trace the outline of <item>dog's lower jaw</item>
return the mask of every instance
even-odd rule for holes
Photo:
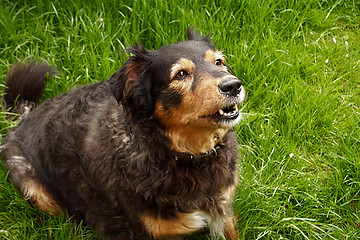
[[[171,142],[171,146],[175,151],[183,153],[188,153],[195,156],[209,152],[219,143],[220,143],[225,135],[229,130],[225,128],[213,129],[206,128],[188,127],[176,127],[178,126],[167,129],[166,134],[168,138],[169,138]]]

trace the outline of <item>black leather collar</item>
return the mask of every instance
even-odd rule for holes
[[[197,155],[190,154],[188,153],[184,153],[172,151],[170,154],[175,157],[175,160],[184,159],[189,159],[193,160],[200,159],[204,158],[209,157],[217,156],[217,151],[223,146],[225,146],[221,143],[219,143],[216,145],[209,151],[208,152]]]

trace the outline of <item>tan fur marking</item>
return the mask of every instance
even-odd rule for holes
[[[173,81],[169,84],[169,88],[170,88],[178,92],[179,93],[184,94],[191,91],[191,83],[192,77],[189,79],[185,79],[181,81]]]
[[[225,236],[226,240],[234,240],[238,239],[238,234],[235,226],[235,222],[233,217],[231,216],[229,216],[225,218]]]
[[[238,239],[238,235],[235,224],[235,220],[233,215],[232,206],[232,201],[233,201],[236,190],[236,185],[232,185],[227,189],[223,192],[223,194],[225,202],[225,220],[224,233],[226,240],[234,240]]]
[[[190,74],[192,74],[194,71],[195,66],[193,62],[191,60],[184,58],[180,58],[177,63],[173,64],[170,73],[170,79],[171,79],[175,78],[176,74],[181,70],[183,70]]]
[[[219,143],[228,130],[226,129],[217,129],[217,130],[202,128],[183,128],[175,127],[170,129],[169,129],[167,133],[172,142],[172,145],[175,150],[179,152],[185,152],[190,153],[195,155],[208,152],[218,143]]]
[[[140,217],[147,231],[156,239],[172,239],[171,237],[178,235],[191,234],[196,232],[206,227],[210,228],[211,237],[216,238],[222,236],[227,240],[234,240],[238,239],[238,235],[235,224],[235,220],[232,213],[231,204],[236,188],[235,184],[229,187],[223,190],[224,201],[222,204],[224,212],[218,216],[211,217],[203,211],[198,211],[191,213],[177,213],[177,218],[168,219],[164,219],[159,216],[155,217],[145,213]]]
[[[180,93],[183,97],[181,105],[169,112],[166,112],[160,102],[157,102],[155,109],[155,116],[167,127],[167,134],[170,139],[175,150],[182,152],[187,152],[193,154],[201,154],[209,151],[220,141],[227,131],[228,130],[219,128],[203,116],[214,114],[223,106],[224,100],[224,96],[219,93],[218,88],[218,84],[221,79],[217,79],[210,76],[204,75],[195,89],[191,91],[191,79],[183,81],[174,81],[169,84],[169,88],[173,89]]]
[[[227,203],[232,202],[235,195],[236,189],[236,185],[233,185],[229,187],[223,191],[223,196],[225,200]],[[237,178],[235,181],[236,183]]]
[[[205,60],[210,63],[215,63],[215,60],[220,59],[223,61],[221,62],[225,62],[225,58],[222,53],[223,52],[219,51],[207,50],[204,57]]]
[[[198,231],[207,226],[211,218],[207,214],[200,212],[188,213],[190,214],[182,213],[177,213],[177,218],[171,219],[164,219],[160,217],[154,217],[147,214],[142,215],[141,219],[147,231],[151,233],[154,238],[159,238],[169,236],[181,235],[186,234],[190,234]]]
[[[193,92],[191,89],[191,81],[174,81],[169,84],[169,88],[177,91],[183,96],[182,103],[178,108],[171,112],[174,117],[168,120],[170,125],[174,125],[180,121],[185,124],[194,124],[193,120],[204,120],[199,118],[199,117],[212,114],[218,111],[222,107],[224,100],[224,96],[221,95],[218,90],[218,82],[221,80],[213,78],[209,76],[204,76],[198,81],[200,82],[197,87]],[[160,105],[157,105],[158,109],[161,113]],[[204,126],[204,124],[197,124],[200,126]]]
[[[26,198],[33,202],[33,203],[36,207],[42,211],[51,213],[52,214],[57,215],[61,215],[63,212],[53,197],[37,180],[33,179],[32,179],[23,184],[23,192]]]

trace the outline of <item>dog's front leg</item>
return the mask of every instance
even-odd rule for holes
[[[227,216],[225,220],[225,227],[224,232],[226,240],[235,240],[239,239],[238,237],[238,233],[236,229],[234,217],[232,216]]]

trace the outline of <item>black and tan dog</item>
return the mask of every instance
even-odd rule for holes
[[[245,94],[241,81],[231,73],[221,52],[215,50],[208,37],[200,37],[190,30],[188,34],[189,40],[169,45],[153,51],[137,46],[128,50],[133,54],[109,80],[91,85],[84,86],[53,99],[47,100],[31,112],[29,107],[41,94],[46,76],[53,74],[53,69],[45,64],[15,65],[7,79],[4,100],[9,108],[17,100],[17,110],[23,110],[22,119],[17,128],[8,134],[1,148],[13,182],[27,199],[40,209],[55,214],[65,214],[96,228],[103,237],[114,239],[179,239],[208,228],[213,238],[237,239],[232,203],[235,192],[237,177],[238,144],[235,133],[231,130],[239,121],[241,117],[238,107],[244,100]]]

